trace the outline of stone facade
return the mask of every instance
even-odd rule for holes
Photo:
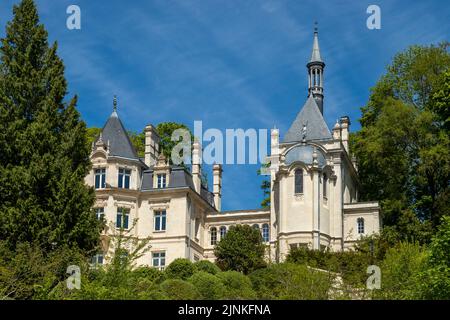
[[[334,251],[350,249],[359,237],[380,232],[379,206],[377,202],[358,202],[358,179],[355,159],[350,155],[348,145],[350,121],[348,117],[341,117],[330,132],[323,118],[323,73],[325,64],[320,57],[317,29],[314,34],[312,58],[307,64],[309,80],[309,93],[307,101],[281,142],[278,129],[271,130],[270,178],[271,192],[271,209],[232,211],[221,211],[222,170],[220,165],[213,165],[213,191],[206,190],[201,180],[201,146],[197,141],[193,145],[191,170],[170,164],[159,152],[159,137],[152,125],[145,127],[145,158],[139,158],[116,111],[116,100],[113,112],[93,146],[91,155],[92,169],[85,182],[96,189],[95,211],[110,222],[102,235],[106,239],[114,233],[111,228],[123,227],[131,230],[131,236],[139,238],[151,237],[151,249],[139,259],[138,264],[162,268],[180,256],[195,261],[205,259],[214,260],[214,246],[232,225],[247,224],[259,229],[268,248],[268,260],[282,262],[292,247],[306,246],[312,249],[328,248]],[[100,264],[108,254],[101,254],[95,257]]]

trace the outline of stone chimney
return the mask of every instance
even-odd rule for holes
[[[201,152],[201,146],[198,140],[196,138],[193,144],[192,157],[192,174],[195,191],[200,194],[201,190],[201,161],[202,157]]]
[[[145,134],[145,157],[144,161],[147,166],[152,166],[156,164],[159,154],[159,148],[160,138],[157,132],[155,127],[151,125],[147,125],[144,130]]]
[[[344,116],[340,118],[341,132],[341,139],[345,149],[347,152],[348,155],[349,153],[349,134],[350,120],[348,116]]]
[[[221,211],[221,199],[222,179],[222,174],[223,170],[222,169],[222,165],[218,164],[214,164],[213,167],[213,189],[215,208],[216,206],[217,211]]]
[[[337,120],[335,125],[334,126],[332,130],[333,138],[333,139],[337,140],[341,140],[341,127],[339,121]]]

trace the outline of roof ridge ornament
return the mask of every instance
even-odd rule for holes
[[[117,97],[118,96],[114,95],[113,100],[113,111],[116,112],[117,112]]]
[[[302,137],[302,142],[305,143],[306,143],[307,130],[308,120],[305,121],[307,122],[302,123],[302,127],[301,131]]]

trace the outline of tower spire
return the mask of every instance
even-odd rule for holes
[[[117,110],[117,97],[118,96],[114,95],[113,100],[113,111],[111,115],[111,117],[118,117]]]
[[[318,37],[318,31],[317,22],[315,22],[314,31],[313,45],[311,57],[310,61],[307,65],[308,71],[308,77],[309,81],[308,86],[308,97],[312,95],[316,102],[322,114],[323,114],[323,72],[325,64],[321,58]]]

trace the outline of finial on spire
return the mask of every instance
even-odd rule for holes
[[[113,111],[116,112],[117,110],[117,97],[118,96],[114,95],[113,102]]]
[[[318,31],[318,23],[316,20],[314,23],[314,32],[317,33]]]

